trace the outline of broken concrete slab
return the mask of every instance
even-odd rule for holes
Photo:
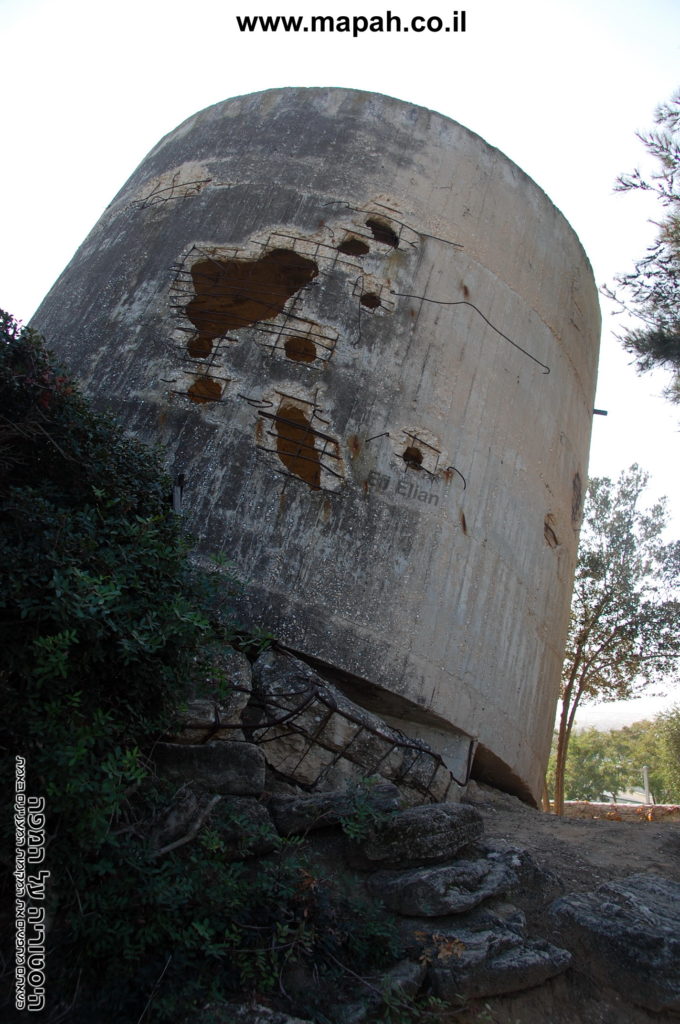
[[[405,916],[435,917],[467,912],[488,899],[506,893],[518,883],[518,860],[512,851],[504,854],[470,859],[458,859],[453,863],[435,867],[420,867],[408,871],[392,872],[380,872],[372,877],[369,883],[370,888],[390,910]]]
[[[441,758],[424,741],[412,739],[386,724],[383,719],[355,703],[303,662],[284,652],[267,651],[256,660],[253,672],[253,696],[242,718],[247,733],[262,750],[270,767],[292,781],[317,790],[341,788],[348,779],[360,780],[375,775],[397,784],[409,803],[435,802],[458,799],[459,789]]]
[[[442,862],[452,858],[462,849],[479,839],[483,830],[482,818],[476,810],[470,806],[457,804],[434,804],[411,808],[397,814],[387,821],[375,827],[363,842],[347,843],[346,854],[351,866],[366,870],[405,867]]]

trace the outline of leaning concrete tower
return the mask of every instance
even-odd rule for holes
[[[204,555],[225,554],[245,582],[241,616],[272,631],[284,645],[328,669],[353,699],[434,744],[460,778],[473,751],[475,774],[530,800],[538,797],[549,746],[567,623],[590,435],[600,315],[590,266],[572,229],[539,188],[519,168],[469,130],[441,115],[387,97],[342,89],[282,89],[226,100],[195,115],[159,142],[115,198],[43,303],[33,321],[98,405],[113,411],[133,433],[164,446],[176,491]]]

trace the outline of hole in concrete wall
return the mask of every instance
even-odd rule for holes
[[[342,242],[338,247],[338,251],[343,254],[353,256],[363,256],[369,253],[370,250],[368,244],[357,238],[349,237]]]
[[[361,304],[368,308],[373,309],[378,308],[381,304],[380,297],[374,293],[365,293],[361,295],[360,300]]]
[[[292,360],[307,363],[313,362],[316,358],[316,347],[312,341],[304,337],[294,336],[290,336],[286,338],[284,347],[286,356]]]
[[[189,355],[195,358],[208,358],[213,350],[212,340],[204,338],[200,336],[193,336],[187,344],[187,351]]]
[[[580,520],[582,504],[582,483],[580,474],[577,471],[573,478],[572,485],[572,498],[571,517],[573,526],[577,526]]]
[[[369,227],[376,241],[390,246],[394,248],[398,248],[399,240],[397,235],[389,225],[375,218],[369,218],[366,222],[366,226]]]
[[[546,542],[551,548],[555,548],[560,544],[554,528],[556,524],[554,516],[552,514],[548,513],[545,518],[544,523],[544,538]]]
[[[466,518],[463,511],[461,509],[460,516],[460,524],[463,532],[466,536],[468,532],[467,529]]]
[[[282,462],[291,473],[308,483],[314,489],[319,489],[320,485],[321,467],[319,454],[315,447],[314,440],[315,433],[304,411],[291,403],[283,402],[279,408],[276,418],[277,444],[277,452]]]
[[[210,352],[213,340],[231,330],[236,330],[276,316],[283,311],[285,304],[293,295],[317,276],[318,270],[316,263],[291,250],[279,249],[266,253],[260,260],[241,260],[203,259],[194,263],[190,271],[196,296],[185,306],[185,313],[198,332],[198,337],[190,342],[188,348],[190,354],[203,355],[205,349]]]
[[[442,454],[441,449],[437,447],[437,439],[427,431],[408,429],[404,428],[402,432],[402,438],[395,444],[394,453],[397,457],[403,458],[407,466],[416,469],[420,469],[434,477],[442,478],[447,481],[452,479],[454,467],[443,468],[443,464],[440,464]]]
[[[408,446],[402,454],[402,457],[408,466],[417,469],[422,469],[423,454],[421,450],[414,446]]]
[[[201,404],[220,400],[222,390],[221,385],[214,379],[207,377],[198,377],[188,389],[187,393],[193,402]]]

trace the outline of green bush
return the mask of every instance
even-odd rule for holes
[[[93,412],[70,380],[55,369],[40,337],[2,312],[0,322],[0,698],[2,702],[0,779],[5,793],[14,792],[14,756],[24,756],[28,771],[27,793],[46,798],[50,906],[55,919],[50,934],[79,966],[81,992],[97,964],[96,950],[108,944],[109,958],[116,948],[106,920],[81,914],[106,877],[117,892],[115,906],[126,906],[132,897],[133,874],[145,864],[142,843],[126,826],[144,816],[142,781],[148,773],[147,754],[184,698],[203,658],[227,638],[227,627],[217,627],[208,589],[190,568],[181,521],[170,511],[169,482],[161,470],[158,454],[129,438],[110,420]],[[13,865],[14,835],[11,813],[2,818],[2,861]],[[59,954],[49,954],[52,999],[61,985]],[[3,906],[13,906],[11,872],[3,881]]]

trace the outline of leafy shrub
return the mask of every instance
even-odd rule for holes
[[[349,802],[348,812],[340,818],[340,823],[344,834],[351,840],[355,842],[361,842],[367,839],[371,832],[388,821],[392,816],[393,812],[382,810],[375,798],[375,790],[381,781],[379,776],[368,776],[356,780],[351,778],[347,783],[346,791]]]
[[[27,758],[29,794],[46,797],[50,894],[57,935],[69,932],[75,910],[87,902],[108,870],[120,888],[116,900],[123,905],[131,874],[141,865],[141,847],[113,835],[123,813],[140,816],[132,801],[148,771],[147,753],[169,722],[202,658],[227,637],[227,629],[216,625],[205,584],[192,572],[180,520],[170,512],[168,481],[161,470],[158,454],[129,437],[109,419],[93,412],[70,380],[55,369],[40,337],[0,312],[0,698],[2,702],[0,778],[5,792],[14,792],[14,756]],[[114,938],[92,920],[70,936],[81,939],[83,951],[108,941],[110,955],[115,948]],[[2,862],[13,864],[14,836],[11,814],[2,816]],[[3,884],[4,907],[13,905],[11,874]],[[57,959],[50,958],[53,993]]]

